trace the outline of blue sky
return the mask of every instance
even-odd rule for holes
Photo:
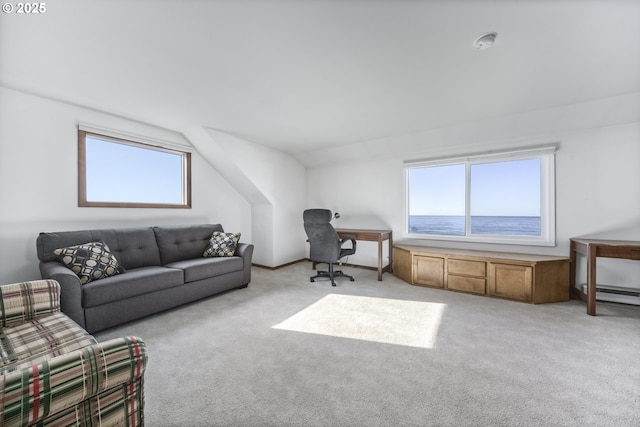
[[[476,163],[471,165],[471,216],[540,216],[540,159],[527,159],[490,163]],[[410,215],[465,215],[465,164],[457,164],[424,168],[411,169],[409,177],[410,183]]]
[[[87,197],[88,201],[113,202],[154,203],[182,204],[182,155],[116,143],[109,141],[104,141],[87,136],[86,140],[87,182]]]

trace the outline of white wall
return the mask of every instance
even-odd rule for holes
[[[640,240],[640,104],[640,98],[636,95],[580,105],[510,117],[495,118],[484,122],[465,124],[418,135],[405,136],[359,145],[362,160],[330,165],[322,164],[308,169],[307,207],[326,207],[341,213],[342,217],[333,223],[338,226],[366,228],[376,224],[393,229],[395,241],[402,240],[404,227],[403,160],[546,143],[560,143],[560,148],[556,154],[556,247],[546,247],[476,244],[456,244],[438,241],[411,241],[412,243],[446,247],[549,254],[569,256],[569,239],[576,236],[593,235]],[[640,262],[598,259],[598,277],[605,283],[640,287]],[[377,259],[374,246],[362,246],[348,261],[358,264],[373,266]],[[586,281],[586,271],[580,269],[578,279]],[[620,108],[621,105],[630,105],[632,110]]]
[[[271,268],[304,258],[304,246],[300,243],[305,241],[301,218],[306,199],[306,171],[303,165],[291,155],[282,152],[215,129],[200,127],[187,130],[185,134],[209,162],[227,178],[250,203],[252,207],[252,233],[255,243],[253,262]]]
[[[226,158],[233,159],[237,167],[260,192],[266,202],[254,203],[253,234],[256,239],[263,241],[265,245],[256,248],[254,254],[256,254],[255,263],[267,266],[274,267],[304,258],[304,248],[300,242],[306,241],[302,224],[302,213],[306,200],[306,170],[302,164],[291,155],[250,141],[209,128],[209,133],[215,141],[223,145],[229,154]]]
[[[252,241],[251,206],[230,183],[195,151],[192,156],[192,209],[147,209],[77,208],[77,131],[78,121],[189,146],[188,142],[181,134],[87,109],[69,105],[0,87],[0,284],[40,278],[34,242],[39,232],[98,228],[199,223],[222,223],[226,231],[240,231],[244,242]]]
[[[433,131],[369,142],[295,157],[234,137],[222,143],[226,159],[234,159],[235,169],[222,173],[212,160],[218,153],[193,153],[193,210],[88,208],[77,208],[77,123],[84,122],[189,146],[191,142],[179,133],[83,108],[0,88],[0,283],[39,278],[34,244],[38,232],[93,228],[212,222],[222,223],[227,231],[241,231],[242,241],[256,243],[257,263],[269,266],[278,266],[304,257],[307,246],[301,219],[302,210],[308,207],[326,207],[341,213],[342,217],[333,223],[341,227],[392,228],[396,242],[402,239],[404,202],[402,160],[553,142],[561,144],[556,159],[557,247],[494,246],[478,244],[456,245],[470,248],[568,255],[569,237],[598,234],[640,240],[640,93],[555,109],[458,125]],[[630,277],[640,277],[640,262],[599,260],[599,274],[613,282],[628,282]],[[376,244],[359,241],[358,252],[348,262],[373,266],[377,263]],[[238,187],[234,171],[241,173],[243,185]]]

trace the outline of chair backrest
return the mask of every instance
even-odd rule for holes
[[[336,231],[330,223],[332,216],[332,211],[325,209],[308,209],[303,212],[304,229],[307,235],[310,246],[310,257],[311,261],[332,263],[337,262],[340,252],[340,239]]]

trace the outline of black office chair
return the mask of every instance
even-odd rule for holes
[[[310,245],[310,260],[319,263],[327,263],[329,267],[328,271],[317,271],[317,275],[310,277],[310,281],[314,282],[316,278],[329,278],[333,287],[337,285],[334,280],[335,277],[347,277],[352,281],[356,280],[351,276],[346,274],[339,270],[334,272],[334,264],[344,257],[355,253],[356,249],[356,242],[354,238],[350,237],[346,237],[341,240],[337,232],[330,223],[332,216],[332,211],[325,209],[309,209],[304,211],[303,216],[304,226]],[[347,242],[351,242],[351,248],[342,248],[342,245]]]

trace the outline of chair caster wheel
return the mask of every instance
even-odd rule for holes
[[[316,281],[314,279],[310,279],[310,283],[311,281],[312,283]]]
[[[353,282],[356,280],[354,278],[350,278],[350,281]]]
[[[332,287],[336,287],[336,284],[334,283],[333,282]]]

